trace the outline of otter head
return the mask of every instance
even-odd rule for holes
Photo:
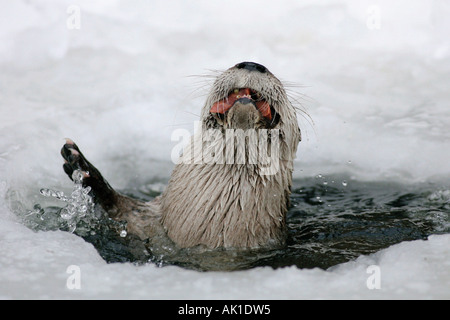
[[[202,128],[194,136],[182,155],[183,160],[175,167],[168,185],[161,198],[162,222],[170,238],[181,247],[191,247],[197,245],[204,245],[211,248],[224,247],[248,248],[283,244],[285,237],[285,218],[288,207],[294,159],[300,137],[295,108],[290,102],[282,84],[265,66],[251,62],[242,62],[223,72],[215,80],[202,112],[201,119]]]
[[[274,93],[283,90],[281,83],[270,73],[268,69],[259,64],[251,62],[242,62],[231,68],[218,77],[213,87],[213,90],[207,103],[207,108],[218,124],[225,128],[238,129],[275,128],[280,120],[280,116],[276,109],[279,108],[280,103]]]
[[[295,109],[289,100],[283,85],[265,66],[252,62],[241,62],[230,68],[217,77],[213,85],[202,112],[203,129],[229,129],[256,130],[265,129],[269,133],[279,133],[280,158],[291,162],[295,156],[298,143],[301,139],[301,135],[297,120]]]
[[[291,107],[282,84],[267,68],[260,64],[252,62],[242,62],[223,72],[215,81],[203,111],[203,119],[207,119],[209,123],[208,127],[213,127],[222,126],[226,128],[238,129],[263,128],[269,129],[277,127],[280,122],[282,113],[294,121],[295,115],[294,108]]]

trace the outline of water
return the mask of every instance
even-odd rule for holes
[[[291,266],[326,269],[355,259],[362,255],[368,255],[403,241],[426,240],[431,234],[444,234],[450,232],[450,188],[431,184],[418,184],[413,186],[386,182],[361,182],[341,176],[328,176],[318,175],[314,178],[294,180],[290,209],[287,215],[288,233],[287,245],[283,248],[274,250],[209,250],[198,248],[185,249],[178,251],[160,249],[161,243],[146,244],[125,233],[125,223],[113,221],[99,208],[87,210],[83,208],[92,201],[86,195],[89,190],[83,190],[80,180],[75,179],[71,202],[58,191],[41,190],[41,194],[47,196],[52,195],[69,202],[68,206],[61,208],[53,207],[43,208],[38,204],[34,205],[35,211],[27,212],[22,218],[25,224],[36,230],[62,230],[73,232],[94,245],[101,257],[109,263],[120,262],[130,262],[140,264],[153,263],[159,266],[177,265],[185,268],[204,271],[213,270],[239,270],[265,266],[276,268]],[[147,201],[161,193],[163,182],[144,185],[122,191],[130,196]],[[67,207],[72,208],[72,214],[67,218]]]
[[[45,188],[40,189],[40,193],[44,196],[49,197],[54,197],[59,200],[67,202],[67,205],[59,210],[59,217],[65,221],[69,230],[73,233],[76,229],[78,224],[82,221],[89,226],[90,225],[94,226],[98,219],[97,215],[94,211],[94,202],[92,198],[89,194],[91,187],[82,187],[83,173],[79,170],[75,170],[72,175],[72,179],[74,182],[74,187],[70,198],[65,196],[62,191],[56,191]],[[35,213],[37,214],[42,221],[43,216],[42,209]],[[35,214],[32,210],[27,216]],[[39,208],[41,207],[38,203],[34,206]]]
[[[426,185],[408,186],[392,183],[382,183],[351,181],[341,186],[342,178],[331,178],[331,184],[324,185],[315,180],[301,182],[301,189],[294,189],[292,200],[294,206],[288,213],[290,236],[288,247],[284,252],[280,252],[271,265],[282,266],[294,264],[300,267],[312,268],[316,267],[325,268],[354,259],[361,255],[367,255],[397,243],[410,240],[425,239],[431,234],[450,232],[449,223],[450,205],[448,195],[437,201],[431,200],[436,193],[433,186]]]

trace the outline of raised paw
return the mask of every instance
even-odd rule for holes
[[[66,174],[73,180],[72,176],[75,170],[80,170],[83,174],[82,183],[83,187],[91,186],[91,193],[94,197],[94,201],[100,203],[105,210],[111,215],[117,215],[117,212],[112,212],[116,206],[119,196],[102,176],[98,170],[86,159],[77,146],[71,139],[66,139],[66,142],[61,150],[61,154],[65,161],[64,160],[63,168]]]
[[[76,170],[80,170],[83,174],[84,178],[89,177],[89,173],[91,165],[85,158],[81,152],[76,144],[70,139],[66,138],[66,142],[61,150],[61,154],[65,161],[63,165],[64,172],[69,176],[69,178],[73,180],[72,174]]]

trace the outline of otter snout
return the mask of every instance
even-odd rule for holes
[[[238,63],[235,67],[239,69],[245,69],[251,71],[257,71],[261,73],[265,73],[267,72],[267,68],[264,66],[260,64],[252,62],[240,62],[242,63]]]
[[[257,108],[256,104],[252,99],[246,98],[241,98],[235,101],[233,107],[229,111],[227,115],[227,123],[229,128],[236,129],[241,129],[246,130],[255,128],[255,124],[259,122],[261,118],[261,115]]]

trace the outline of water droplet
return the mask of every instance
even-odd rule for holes
[[[126,230],[122,230],[120,233],[120,237],[126,237],[127,235],[127,231]]]
[[[60,212],[62,213],[60,214],[61,218],[65,220],[69,220],[71,218],[71,214],[70,216],[65,210],[64,212]]]
[[[82,192],[86,195],[91,191],[91,187],[90,186],[86,186],[88,187],[84,188]]]
[[[56,198],[63,201],[67,202],[68,200],[68,199],[62,191],[56,191]]]
[[[45,212],[43,208],[38,204],[36,204],[33,206],[33,210],[29,210],[26,215],[27,216],[29,216],[34,215],[42,220],[43,220],[43,218],[42,216]]]
[[[72,192],[69,196],[65,196],[64,192],[45,188],[40,189],[41,194],[48,197],[54,197],[62,201],[66,202],[66,206],[60,209],[59,213],[59,217],[64,221],[64,225],[68,226],[70,232],[74,232],[81,221],[84,223],[83,226],[87,224],[88,228],[95,226],[100,217],[95,215],[94,208],[94,203],[89,193],[92,189],[89,187],[84,188],[82,184],[83,172],[79,170],[75,170],[72,176],[74,182]],[[36,207],[30,214],[36,214],[37,212]]]
[[[50,190],[45,188],[41,188],[43,189],[40,189],[40,193],[44,196],[45,196],[49,197],[50,195]]]
[[[76,229],[76,223],[68,223],[69,231],[69,232],[74,233],[74,232]]]
[[[345,188],[348,184],[346,180],[345,179],[343,182],[342,180],[342,184]]]
[[[83,176],[83,172],[82,174],[81,170],[75,170],[72,175],[72,180],[73,178],[74,183],[79,184],[83,183],[82,182]]]

